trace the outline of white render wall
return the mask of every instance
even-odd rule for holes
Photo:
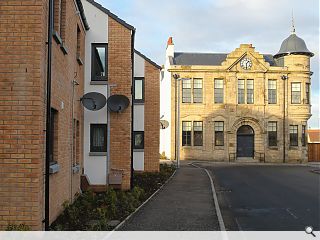
[[[108,15],[104,13],[85,0],[82,1],[86,16],[87,19],[90,25],[90,30],[86,33],[85,54],[85,84],[84,89],[85,93],[92,92],[98,92],[104,94],[106,97],[107,85],[90,85],[91,77],[91,43],[108,43]],[[107,107],[105,106],[104,108],[98,111],[93,112],[85,109],[84,112],[84,172],[89,179],[91,185],[105,185],[106,183],[107,170],[106,169],[107,158],[106,154],[103,156],[90,156],[90,124],[107,124]]]
[[[173,57],[174,53],[174,45],[169,45],[167,48],[166,54],[166,58],[165,67],[162,71],[163,71],[163,78],[161,79],[160,88],[160,117],[162,116],[164,117],[160,120],[165,120],[169,122],[169,126],[168,128],[163,130],[162,128],[160,131],[160,153],[165,152],[166,156],[170,159],[172,159],[171,152],[171,73],[167,71],[170,67],[170,64],[169,57]]]
[[[144,104],[142,103],[134,103],[134,123],[133,130],[136,131],[144,131]],[[144,58],[143,58],[136,53],[134,55],[134,77],[144,77],[145,75],[145,62]],[[144,171],[144,151],[143,149],[135,150],[134,148],[133,157],[133,164],[134,170],[139,171]]]

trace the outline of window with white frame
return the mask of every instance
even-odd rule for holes
[[[192,122],[190,121],[183,121],[182,124],[182,146],[191,146],[191,138],[192,126]]]
[[[290,146],[298,146],[298,125],[290,125]]]
[[[185,79],[183,80],[182,81],[182,103],[191,103],[191,79]]]
[[[254,102],[254,81],[252,79],[248,79],[247,82],[247,104],[253,104]]]
[[[294,104],[300,104],[301,102],[301,83],[292,83],[291,86],[291,103]]]
[[[214,103],[223,103],[224,101],[224,92],[223,79],[214,79]]]
[[[244,104],[245,102],[245,80],[243,79],[239,79],[238,82],[238,104]]]
[[[275,80],[268,80],[268,103],[271,104],[276,104],[277,102],[277,81]]]
[[[202,146],[203,144],[203,122],[201,121],[194,121],[193,124],[193,138],[194,146]]]
[[[203,99],[203,80],[198,78],[194,78],[196,79],[193,79],[193,102],[196,103],[202,103]]]
[[[268,140],[269,146],[277,146],[277,122],[275,121],[271,121],[269,122],[268,123]]]
[[[215,138],[215,146],[224,146],[224,122],[222,121],[216,121],[214,122]]]

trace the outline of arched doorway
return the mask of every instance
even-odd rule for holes
[[[244,125],[240,127],[237,132],[237,157],[245,157],[254,158],[254,131],[252,127],[248,125]]]

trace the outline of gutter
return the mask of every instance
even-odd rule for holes
[[[131,51],[132,69],[132,73],[131,92],[131,102],[132,100],[131,112],[132,116],[131,117],[131,165],[130,184],[130,189],[134,188],[133,187],[133,174],[134,170],[133,165],[133,155],[134,137],[134,106],[133,102],[134,80],[134,55],[135,51],[134,47],[135,39],[135,35],[136,29],[134,29],[132,30],[131,43]]]
[[[46,112],[46,146],[45,169],[45,217],[44,221],[45,225],[45,230],[48,231],[50,226],[49,225],[50,201],[49,203],[50,191],[49,179],[50,171],[49,173],[50,163],[50,153],[52,149],[51,134],[51,125],[52,127],[51,118],[51,87],[52,55],[52,47],[53,27],[53,23],[54,9],[53,0],[49,0],[49,5],[48,28],[48,39],[47,46],[48,44],[47,59],[47,81]]]

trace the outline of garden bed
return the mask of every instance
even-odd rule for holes
[[[134,173],[133,182],[133,189],[129,191],[123,191],[110,189],[103,193],[86,192],[80,195],[73,204],[65,203],[63,212],[51,226],[51,230],[64,231],[105,231],[112,230],[115,226],[129,215],[165,183],[173,173],[176,168],[172,165],[168,165],[160,165],[160,172],[156,173]]]

